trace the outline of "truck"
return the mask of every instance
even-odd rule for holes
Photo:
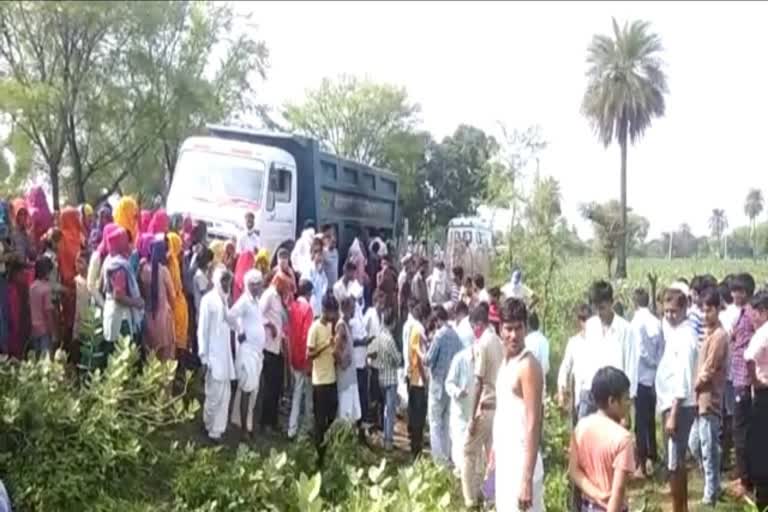
[[[207,135],[189,137],[182,143],[167,200],[168,213],[190,214],[194,221],[205,221],[210,236],[221,239],[233,239],[245,229],[245,213],[254,213],[256,229],[260,232],[261,245],[274,256],[281,246],[290,249],[309,220],[318,228],[328,224],[335,229],[340,254],[344,257],[353,240],[364,230],[385,240],[395,240],[397,235],[399,181],[396,174],[337,156],[322,150],[318,141],[305,136],[267,132],[231,126],[207,125]]]
[[[490,271],[490,264],[494,250],[493,239],[493,231],[490,222],[479,217],[457,217],[450,220],[447,227],[446,246],[446,254],[448,269],[458,265],[463,268],[466,276],[471,276],[477,274],[488,276]]]

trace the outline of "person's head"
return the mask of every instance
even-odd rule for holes
[[[687,312],[687,298],[684,292],[676,288],[669,288],[664,291],[663,306],[664,317],[670,325],[677,326],[685,321]]]
[[[445,266],[444,262],[440,261],[439,261],[435,264],[435,268],[440,271],[442,272],[445,271]]]
[[[53,263],[49,257],[45,256],[42,256],[37,258],[35,262],[35,280],[47,280],[53,270]]]
[[[381,258],[381,264],[382,270],[387,270],[392,268],[392,264],[391,259],[388,255],[386,255]]]
[[[455,266],[452,270],[453,280],[457,285],[461,285],[464,279],[464,271],[462,267],[460,266]]]
[[[636,309],[649,307],[650,299],[648,292],[644,288],[640,287],[635,289],[633,293],[633,302]]]
[[[598,370],[593,379],[591,389],[594,400],[598,408],[607,416],[617,422],[619,422],[626,417],[630,404],[630,383],[629,379],[624,372],[616,368],[608,366]]]
[[[52,228],[50,232],[50,234],[48,238],[53,245],[54,248],[57,247],[60,242],[62,238],[62,231],[58,228]]]
[[[325,295],[322,300],[322,317],[325,322],[330,323],[335,323],[338,318],[339,306],[338,302],[331,291],[329,290]]]
[[[756,328],[762,327],[768,320],[768,292],[762,291],[751,298],[752,314],[752,319]]]
[[[386,308],[382,313],[381,317],[383,326],[391,331],[395,329],[397,321],[397,316],[395,310],[392,308]]]
[[[721,297],[721,308],[725,309],[724,308],[733,304],[733,300],[729,286],[729,282],[726,278],[718,287],[718,291]]]
[[[500,319],[501,323],[500,334],[507,358],[513,357],[519,354],[525,347],[525,338],[527,334],[527,325],[532,321],[528,316],[526,305],[521,299],[511,298],[504,301],[500,310]]]
[[[249,231],[253,229],[255,224],[255,217],[254,213],[249,211],[245,215],[245,221],[246,227]]]
[[[345,320],[351,319],[354,313],[355,309],[355,299],[350,295],[348,295],[342,299],[341,304],[341,311],[343,316]]]
[[[487,304],[483,302],[478,304],[470,313],[469,320],[476,337],[479,337],[487,328],[489,324],[489,308]]]
[[[600,280],[592,284],[590,291],[590,298],[592,305],[601,321],[607,325],[612,322],[614,315],[613,305],[614,299],[612,285],[604,280]]]
[[[347,282],[354,280],[357,272],[357,265],[352,261],[347,261],[344,266],[343,273],[343,279]]]
[[[322,227],[322,237],[326,248],[329,249],[335,248],[336,244],[335,231],[332,225],[327,224]]]
[[[698,296],[701,309],[703,313],[703,320],[705,325],[709,328],[715,328],[719,323],[719,315],[721,308],[721,297],[717,288],[713,286],[702,289]]]
[[[584,331],[587,320],[591,317],[592,314],[591,309],[587,303],[583,303],[576,306],[574,312],[579,331]]]
[[[613,308],[614,313],[618,316],[623,318],[624,317],[625,309],[623,303],[620,301],[618,301],[614,303]]]
[[[414,308],[413,313],[414,318],[420,322],[424,322],[428,320],[430,313],[430,307],[428,303],[422,302],[418,302]]]
[[[213,260],[214,254],[212,250],[208,248],[204,248],[197,257],[196,262],[197,268],[206,271]]]
[[[426,276],[428,274],[429,268],[429,262],[426,258],[421,258],[419,262],[419,271],[422,276]]]
[[[76,271],[78,275],[82,277],[86,277],[87,273],[88,266],[88,262],[86,258],[86,254],[82,251],[77,253],[76,264]]]
[[[285,247],[281,247],[277,253],[277,260],[279,268],[284,272],[290,272],[290,253]]]
[[[247,291],[253,301],[254,300],[258,299],[262,294],[264,287],[264,281],[262,273],[256,269],[252,269],[245,273],[244,280]]]
[[[481,290],[485,288],[485,280],[483,275],[481,274],[477,274],[474,278],[474,284],[477,290]]]
[[[299,297],[304,297],[305,299],[309,299],[313,292],[313,286],[312,281],[306,278],[301,278],[299,281],[298,289],[297,293]]]
[[[447,324],[449,320],[449,316],[447,310],[442,306],[439,305],[432,308],[431,317],[431,321],[436,329],[440,329]]]
[[[500,287],[496,286],[491,288],[488,291],[489,296],[491,300],[491,303],[498,305],[501,299],[501,292]]]
[[[705,289],[717,287],[717,281],[711,274],[707,274],[705,275],[698,275],[693,277],[690,285],[691,303],[696,305],[700,308],[702,307],[701,300],[701,295]]]
[[[378,289],[373,293],[373,304],[375,308],[379,313],[383,312],[385,308],[387,303],[386,298],[386,294],[382,290]]]
[[[735,306],[742,307],[748,303],[754,293],[755,287],[755,281],[751,274],[747,273],[742,273],[735,276],[731,282],[731,293]]]
[[[528,316],[528,328],[530,332],[534,332],[539,330],[540,326],[540,322],[537,312],[531,312]]]
[[[474,293],[474,282],[472,278],[472,277],[467,276],[464,280],[463,286],[467,293]]]
[[[458,301],[453,307],[452,311],[454,319],[458,322],[462,321],[466,317],[469,315],[469,309],[467,305],[464,301]]]
[[[229,295],[232,285],[233,277],[231,272],[222,267],[218,267],[214,273],[213,280],[214,286],[222,297],[225,297]]]
[[[316,268],[320,268],[324,263],[324,249],[322,241],[315,238],[311,246],[311,255],[312,261]]]

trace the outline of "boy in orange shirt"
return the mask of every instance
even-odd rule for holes
[[[633,435],[620,424],[626,416],[631,402],[629,395],[630,381],[622,371],[612,367],[604,367],[597,372],[593,380],[591,391],[598,409],[597,413],[581,418],[571,437],[569,471],[571,478],[582,493],[581,512],[620,512],[628,510],[626,495],[627,485],[635,468]]]

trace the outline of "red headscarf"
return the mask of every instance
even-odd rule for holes
[[[139,228],[140,232],[147,232],[149,228],[150,223],[152,219],[152,212],[148,210],[140,210],[140,217]]]
[[[75,208],[71,207],[67,207],[60,213],[60,228],[62,236],[58,249],[59,265],[59,271],[62,283],[66,286],[73,286],[76,273],[76,259],[81,247],[82,239],[82,233],[80,221],[80,212]]]
[[[109,234],[105,233],[104,239],[106,240],[106,246],[110,256],[116,256],[120,255],[128,258],[130,251],[130,242],[128,232],[123,228],[119,226]]]
[[[244,281],[246,273],[250,270],[254,269],[255,257],[252,251],[247,251],[242,253],[238,256],[235,268],[235,274],[233,288],[233,300],[236,301],[243,293],[245,285]]]
[[[142,232],[148,232],[152,234],[164,234],[168,232],[170,228],[170,219],[165,210],[163,209],[158,209],[154,214],[148,224],[146,229],[142,228]]]
[[[121,227],[114,223],[108,223],[103,227],[102,237],[97,249],[100,254],[102,259],[106,257],[108,253],[107,239],[111,236],[110,235]]]
[[[48,205],[46,197],[42,187],[37,186],[30,189],[26,197],[26,200],[32,221],[33,235],[36,240],[40,239],[54,226],[54,218]]]

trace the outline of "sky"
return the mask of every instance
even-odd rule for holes
[[[698,235],[707,233],[712,208],[725,208],[731,227],[748,223],[742,209],[749,187],[766,189],[764,120],[768,119],[768,68],[766,64],[768,2],[399,2],[236,2],[237,12],[251,13],[257,36],[265,41],[271,54],[267,80],[261,87],[261,101],[274,105],[301,100],[306,90],[316,87],[323,78],[346,73],[406,87],[411,100],[421,105],[420,124],[439,138],[451,134],[460,123],[471,124],[497,135],[499,121],[511,129],[538,124],[549,145],[540,158],[541,174],[554,176],[561,184],[564,214],[584,238],[591,236],[591,227],[578,216],[579,204],[619,198],[619,147],[604,148],[579,110],[585,86],[586,49],[594,33],[611,33],[611,20],[646,19],[663,40],[665,68],[670,87],[665,118],[655,120],[643,139],[628,151],[628,201],[633,210],[649,219],[652,237],[687,222]]]

